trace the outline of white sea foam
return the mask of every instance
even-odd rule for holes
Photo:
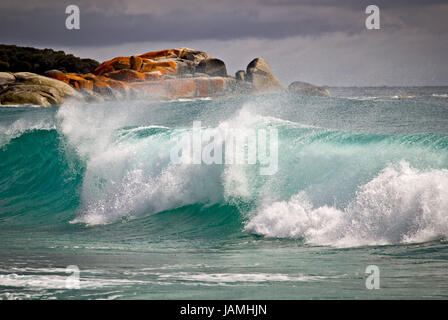
[[[68,275],[50,274],[31,274],[24,275],[22,274],[12,273],[5,275],[0,275],[0,286],[11,287],[19,287],[26,288],[30,290],[55,289],[66,289],[67,279]],[[80,280],[80,286],[84,289],[91,289],[105,287],[109,286],[142,283],[144,281],[121,279],[91,278],[84,278]]]
[[[398,166],[389,166],[370,182],[360,188],[354,200],[344,209],[340,209],[330,206],[325,206],[314,208],[308,199],[306,193],[302,192],[294,196],[290,200],[264,204],[246,225],[246,230],[269,237],[292,238],[303,238],[308,244],[342,247],[391,244],[427,241],[443,237],[448,238],[448,215],[446,211],[448,204],[448,170],[431,170],[421,171],[411,167],[407,162],[402,161]]]
[[[211,97],[199,97],[197,98],[181,98],[173,100],[167,100],[171,102],[173,101],[176,102],[182,102],[199,101],[209,101],[214,99]]]
[[[384,98],[383,99],[386,97],[372,96],[354,96],[350,97],[345,97],[345,98],[350,100],[367,101],[380,99]]]
[[[219,165],[173,164],[170,159],[170,151],[175,143],[170,139],[174,135],[181,135],[186,129],[177,129],[158,133],[137,139],[117,139],[117,130],[138,121],[138,114],[133,113],[138,106],[109,106],[92,106],[71,103],[63,105],[58,113],[62,132],[69,142],[86,162],[86,170],[83,180],[81,213],[73,222],[83,222],[89,224],[99,224],[111,222],[124,217],[132,217],[164,211],[191,204],[201,203],[206,204],[221,202],[227,196],[250,196],[244,174],[239,174],[246,169],[244,165],[232,165],[228,167]],[[209,131],[218,130],[225,132],[234,128],[248,128],[266,120],[262,117],[255,115],[243,108],[232,119],[222,121],[217,127],[204,129]],[[140,125],[136,128],[127,132],[156,127],[149,125]],[[168,129],[161,125],[156,128]]]
[[[68,105],[61,106],[57,117],[61,120],[61,131],[86,162],[86,168],[82,186],[80,215],[73,221],[91,224],[108,223],[122,218],[151,214],[191,204],[233,203],[234,198],[246,201],[258,201],[258,205],[245,227],[247,231],[269,237],[302,238],[308,243],[318,245],[355,246],[426,241],[440,237],[448,237],[448,217],[444,211],[448,205],[448,169],[417,170],[404,161],[399,165],[389,165],[374,179],[359,188],[355,197],[345,206],[314,206],[311,200],[315,195],[302,191],[286,201],[278,201],[288,193],[284,180],[290,172],[283,172],[260,185],[260,178],[246,165],[204,165],[174,164],[170,162],[171,135],[180,135],[189,129],[174,129],[158,126],[162,130],[151,135],[129,139],[117,139],[117,130],[134,125],[135,129],[125,129],[129,132],[155,128],[151,125],[138,122],[139,106],[130,107],[116,106],[111,110],[106,107]],[[253,128],[272,125],[292,125],[281,120],[258,115],[249,102],[231,118],[223,120],[215,127],[205,129],[225,132],[237,128]],[[307,165],[309,147],[298,150],[293,158],[285,158],[285,166],[298,159]],[[387,160],[395,164],[397,159],[382,159],[380,154],[380,160],[371,164],[372,170]],[[321,151],[323,147],[320,143],[318,158],[326,159],[321,153],[328,157],[328,152]],[[339,161],[344,170],[354,162]],[[364,149],[354,149],[347,155],[360,154]],[[335,185],[336,181],[329,181],[329,191]],[[316,162],[311,158],[310,167]],[[331,144],[330,153],[335,148]],[[289,150],[285,144],[284,152]]]
[[[196,273],[180,272],[175,274],[160,274],[158,278],[165,279],[173,279],[187,281],[193,281],[215,283],[242,283],[247,282],[251,283],[270,282],[291,282],[314,281],[325,279],[325,276],[313,276],[300,274],[294,275],[275,273]]]

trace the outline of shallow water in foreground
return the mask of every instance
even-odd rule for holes
[[[59,108],[36,108],[21,106],[0,109],[0,282],[0,298],[91,299],[292,299],[448,298],[448,133],[448,88],[334,88],[332,98],[273,95],[215,100],[156,102],[140,101],[113,102],[95,105],[78,105],[69,102]],[[170,161],[171,139],[192,131],[193,121],[200,121],[205,132],[231,132],[234,128],[278,130],[278,171],[273,175],[260,175],[260,165],[175,165]],[[374,264],[380,269],[380,290],[367,290],[365,268]],[[76,265],[80,271],[80,289],[66,289],[66,266]],[[413,93],[416,98],[398,99],[399,93]]]

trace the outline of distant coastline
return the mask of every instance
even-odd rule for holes
[[[4,45],[0,45],[0,105],[31,104],[44,106],[61,105],[67,98],[75,97],[90,102],[101,102],[107,100],[117,100],[141,98],[146,99],[198,98],[283,92],[311,96],[331,96],[326,87],[318,87],[306,82],[295,81],[285,88],[273,73],[269,63],[261,57],[254,58],[245,69],[239,70],[233,75],[228,74],[225,62],[205,52],[187,48],[167,49],[124,57],[117,57],[100,64],[93,59],[81,59],[61,51]]]

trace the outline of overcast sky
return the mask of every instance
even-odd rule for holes
[[[83,57],[93,58],[101,62],[116,56],[127,55],[168,48],[187,47],[206,51],[226,62],[229,74],[243,68],[255,57],[262,57],[268,60],[274,72],[285,86],[296,79],[320,85],[340,86],[399,85],[448,85],[448,0],[368,0],[139,0],[0,0],[0,43],[13,44],[58,49]],[[81,12],[81,30],[66,30],[65,25],[65,7],[70,4],[78,5]],[[365,8],[371,4],[377,5],[381,11],[381,30],[365,30]]]

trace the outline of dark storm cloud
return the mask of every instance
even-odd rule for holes
[[[8,43],[26,43],[44,45],[111,45],[127,42],[150,41],[168,41],[210,39],[221,40],[251,37],[272,39],[296,36],[318,36],[333,32],[342,32],[348,34],[357,33],[363,31],[365,15],[363,11],[371,1],[357,0],[338,1],[324,0],[319,1],[303,0],[268,0],[224,1],[216,2],[201,0],[167,1],[145,1],[141,0],[123,1],[106,1],[102,0],[92,1],[59,1],[43,0],[37,3],[28,1],[19,2],[7,1],[0,5],[0,41]],[[413,0],[391,1],[379,0],[373,2],[384,8],[402,8],[397,19],[387,19],[388,12],[384,12],[383,28],[397,28],[405,26],[407,22],[415,24],[415,19],[407,16],[406,11],[411,7],[443,3],[443,1],[421,1]],[[65,28],[65,7],[69,4],[78,4],[81,10],[81,30],[70,31]],[[447,24],[436,20],[434,26],[443,29]],[[420,20],[435,18],[418,15]]]
[[[118,16],[104,16],[98,13],[82,14],[81,29],[76,31],[70,31],[64,28],[65,16],[48,14],[42,11],[33,18],[34,27],[29,23],[30,19],[27,15],[16,15],[15,17],[0,15],[0,29],[5,30],[6,26],[16,23],[16,27],[1,35],[2,41],[18,41],[33,42],[46,44],[101,45],[129,42],[145,41],[215,39],[220,40],[249,37],[280,38],[295,35],[301,35],[318,34],[331,31],[353,32],[351,25],[345,23],[333,24],[326,21],[317,21],[305,18],[297,21],[273,21],[261,22],[248,20],[244,14],[238,13],[218,16],[205,16],[194,19],[187,16],[181,12],[171,14],[169,18],[146,15]]]
[[[70,31],[65,28],[66,14],[60,13],[43,11],[27,12],[18,12],[13,15],[4,12],[0,13],[0,28],[2,42],[12,42],[19,41],[45,44],[102,45],[127,42],[172,40],[223,39],[241,38],[248,37],[279,38],[297,35],[316,35],[330,31],[353,32],[353,27],[350,21],[328,21],[325,16],[320,19],[310,17],[302,17],[285,21],[259,21],[257,12],[250,9],[242,11],[223,12],[219,14],[203,14],[196,16],[187,11],[174,11],[162,16],[148,14],[140,15],[118,14],[105,14],[94,12],[81,13],[81,30]]]
[[[65,50],[78,56],[92,58],[102,61],[121,55],[128,55],[162,49],[185,46],[205,51],[225,61],[230,73],[243,68],[255,57],[264,57],[269,61],[274,72],[285,86],[296,79],[322,85],[344,86],[395,85],[448,85],[448,65],[445,60],[448,49],[448,0],[442,0],[260,0],[22,0],[0,0],[0,43],[7,43]],[[72,31],[65,29],[65,7],[70,4],[79,5],[81,12],[81,30]],[[364,22],[366,18],[365,9],[369,4],[376,4],[381,10],[381,30],[366,30]]]

